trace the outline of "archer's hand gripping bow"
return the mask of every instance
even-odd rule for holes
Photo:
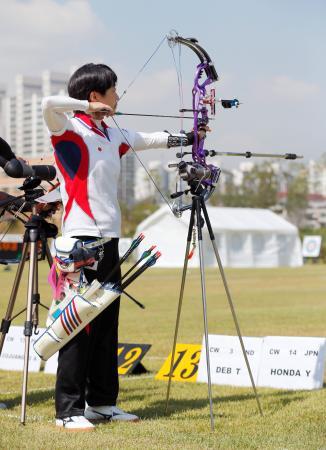
[[[192,90],[192,109],[180,109],[181,113],[188,112],[192,112],[194,117],[194,122],[193,126],[194,134],[194,142],[192,148],[192,161],[181,161],[176,164],[170,164],[169,167],[176,167],[179,173],[180,178],[188,183],[190,189],[173,193],[170,198],[176,198],[190,191],[192,194],[204,196],[205,201],[212,195],[218,180],[221,170],[216,166],[212,164],[207,164],[206,159],[207,153],[204,149],[205,132],[209,122],[208,110],[207,106],[210,106],[210,111],[211,115],[215,115],[215,104],[217,101],[215,97],[215,89],[211,89],[207,94],[207,87],[218,80],[219,78],[213,63],[207,52],[199,45],[197,40],[193,38],[186,38],[173,34],[168,37],[168,41],[170,46],[177,44],[184,45],[193,50],[198,57],[200,61],[196,68],[194,83]],[[184,210],[191,209],[191,205],[184,206],[179,204],[173,204],[173,210],[176,216],[180,216]],[[239,107],[238,99],[221,101],[223,107],[228,108],[234,106]],[[177,156],[183,157],[184,153],[179,153]],[[197,133],[202,131],[201,136]]]

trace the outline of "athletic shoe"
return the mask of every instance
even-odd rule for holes
[[[61,427],[67,430],[72,431],[90,431],[94,429],[95,427],[92,423],[87,420],[84,416],[70,416],[72,417],[68,417],[61,419],[56,419],[56,426]]]
[[[96,406],[92,407],[88,405],[85,411],[85,416],[88,420],[95,421],[126,421],[135,422],[140,420],[138,416],[125,412],[117,407],[115,406]]]

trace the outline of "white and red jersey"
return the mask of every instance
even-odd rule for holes
[[[135,150],[141,150],[149,148],[166,148],[168,135],[164,132],[152,133],[141,133],[123,129],[123,135],[118,129],[109,127],[105,122],[95,123],[90,116],[83,112],[76,113],[71,119],[64,113],[74,110],[87,110],[88,102],[62,97],[49,97],[43,100],[44,117],[50,132],[56,162],[62,200],[64,209],[62,227],[62,234],[66,236],[83,236],[120,237],[121,217],[117,196],[120,171],[120,158],[128,151],[131,145]]]

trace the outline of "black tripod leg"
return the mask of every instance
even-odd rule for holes
[[[182,303],[184,292],[185,283],[188,264],[188,258],[192,236],[192,232],[194,225],[195,209],[195,205],[193,201],[191,212],[189,226],[188,231],[187,242],[184,261],[181,286],[180,289],[176,323],[173,344],[170,367],[166,399],[165,413],[167,413],[170,393],[171,384],[174,368],[175,351],[176,347],[179,326],[181,313]]]
[[[53,263],[53,259],[47,242],[45,244],[45,253],[50,269],[51,269]],[[40,301],[40,295],[38,298],[38,304],[47,310],[49,310],[49,307],[48,307],[41,302]],[[37,287],[36,294],[38,291],[38,280],[37,283]],[[56,273],[56,282],[58,278],[58,277]],[[37,325],[38,323],[38,315],[37,317]],[[34,325],[34,318],[33,320],[33,327]],[[34,333],[37,334],[39,333]]]
[[[222,263],[219,254],[216,243],[215,238],[207,211],[205,203],[203,199],[201,199],[201,203],[202,209],[207,227],[214,251],[219,268],[223,283],[234,322],[236,328],[242,351],[245,361],[251,382],[252,386],[256,399],[259,411],[262,417],[263,414],[258,394],[256,388],[254,380],[249,362],[243,341],[241,332],[237,317],[231,295],[226,278]]]
[[[32,309],[32,324],[34,329],[34,333],[38,335],[37,327],[38,329],[39,319],[39,310],[40,300],[39,287],[38,266],[38,253],[37,242],[36,245],[36,256],[34,272],[33,280],[33,284]]]
[[[22,255],[16,273],[14,282],[9,301],[5,317],[2,320],[1,326],[0,349],[0,355],[1,355],[5,339],[5,337],[9,330],[12,318],[12,314],[14,307],[19,287],[24,267],[27,257],[28,250],[29,244],[26,242],[24,242],[22,250]]]
[[[53,259],[47,242],[46,241],[45,247],[45,251],[49,266],[51,268],[53,263]]]
[[[25,425],[26,411],[27,390],[28,374],[29,357],[30,349],[30,339],[32,335],[33,327],[32,321],[33,299],[33,294],[35,286],[35,280],[37,260],[37,243],[38,229],[31,229],[29,233],[30,233],[30,260],[29,264],[28,285],[27,305],[26,316],[26,320],[24,326],[25,343],[24,356],[24,365],[23,376],[22,393],[21,416],[21,424]]]
[[[205,345],[206,353],[207,377],[208,383],[208,391],[210,412],[210,416],[211,430],[214,431],[213,399],[212,398],[211,376],[210,363],[210,358],[208,338],[208,330],[207,309],[206,290],[205,275],[205,271],[203,249],[202,237],[201,214],[201,201],[200,197],[193,197],[196,207],[196,218],[198,238],[198,243],[200,263],[201,283],[203,312],[204,326]]]

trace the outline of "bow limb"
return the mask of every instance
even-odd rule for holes
[[[213,63],[210,57],[206,51],[199,45],[197,39],[193,38],[184,38],[180,36],[175,33],[174,35],[171,34],[168,38],[168,40],[171,44],[178,43],[186,46],[196,53],[199,59],[202,64],[206,64],[204,69],[208,79],[212,80],[212,82],[217,81],[219,78]]]

